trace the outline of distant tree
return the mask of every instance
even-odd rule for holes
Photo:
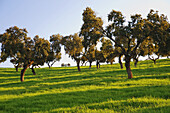
[[[16,70],[16,72],[18,72],[18,68],[23,66],[22,65],[22,63],[21,65],[18,61],[18,58],[14,58],[9,61],[14,65],[14,66]]]
[[[81,58],[82,64],[81,66],[83,66],[84,63],[85,65],[85,67],[88,59],[83,55]]]
[[[91,65],[93,61],[93,57],[92,59],[93,54],[90,53],[93,51],[91,51],[93,47],[97,45],[97,43],[99,40],[103,35],[103,22],[101,18],[96,16],[95,12],[89,7],[87,7],[84,11],[82,15],[83,15],[83,22],[84,22],[81,28],[80,35],[81,36],[83,36],[83,43],[82,41],[84,48],[84,55],[88,60],[90,64],[90,69],[91,67]],[[91,58],[88,58],[89,57]]]
[[[153,39],[149,37],[148,40],[148,42],[144,44],[146,45],[144,46],[148,46],[143,50],[147,51],[148,56],[148,58],[154,62],[154,64],[156,64],[156,60],[158,60],[160,56],[160,55],[159,51],[158,53],[159,47],[156,43],[155,45]],[[147,50],[147,49],[148,49],[149,50]],[[157,58],[156,59],[156,57],[157,57]]]
[[[97,69],[100,68],[100,63],[101,63],[106,61],[106,57],[105,59],[103,52],[96,49],[95,51],[95,55],[96,65]]]
[[[50,42],[47,40],[43,38],[40,38],[37,34],[33,39],[33,44],[32,53],[34,60],[33,58],[34,63],[33,63],[31,68],[34,75],[36,75],[34,68],[36,66],[43,66],[45,62],[46,62],[50,52]]]
[[[80,38],[76,32],[74,35],[71,35],[63,37],[62,42],[62,43],[64,46],[64,48],[67,55],[68,53],[69,57],[70,57],[76,61],[77,65],[78,71],[81,71],[80,67],[80,63],[82,55],[81,54],[83,50],[82,40],[81,36]]]
[[[49,56],[47,57],[47,61],[46,62],[49,67],[49,68],[53,66],[55,62],[60,61],[61,57],[61,44],[62,36],[58,34],[56,35],[54,35],[50,36],[50,41],[51,43]]]
[[[123,67],[122,58],[123,54],[120,47],[115,47],[114,52],[115,56],[119,57],[118,58],[118,61],[120,65],[120,68],[123,69]]]
[[[100,49],[103,54],[103,55],[107,62],[110,62],[111,64],[111,66],[113,62],[115,57],[116,57],[114,51],[115,51],[113,45],[113,43],[108,39],[103,38],[101,39],[102,45]]]
[[[61,67],[64,67],[65,66],[63,62],[61,65]]]
[[[170,29],[170,23],[168,21],[167,15],[166,17],[164,14],[159,15],[158,12],[158,11],[151,10],[147,17],[148,17],[148,21],[152,23],[152,31],[150,36],[153,40],[153,42],[156,48],[157,45],[158,50],[157,50],[158,52],[156,53],[162,56],[168,56],[169,54],[169,50],[167,48],[169,44],[167,42],[169,41]]]
[[[84,56],[88,59],[89,65],[89,69],[91,69],[92,63],[94,60],[95,62],[95,45],[91,45],[85,55],[84,53]]]
[[[70,67],[70,63],[68,63],[67,66]]]
[[[139,60],[138,60],[140,56],[145,57],[147,55],[152,55],[153,53],[153,42],[152,42],[150,37],[147,37],[141,44],[139,48],[137,48],[136,53],[133,57],[135,67],[137,67],[137,64]]]

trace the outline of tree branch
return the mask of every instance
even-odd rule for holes
[[[117,43],[113,38],[109,37],[108,38],[113,41],[116,45],[122,49],[124,55],[126,55],[127,54],[125,50],[125,48],[123,48],[123,46]]]

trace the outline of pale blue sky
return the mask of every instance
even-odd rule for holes
[[[104,22],[104,25],[107,25],[107,16],[109,12],[111,12],[112,9],[121,11],[126,18],[129,19],[130,15],[138,13],[139,14],[143,14],[141,15],[145,18],[148,13],[151,9],[157,10],[161,13],[167,15],[169,19],[170,17],[170,0],[0,0],[0,34],[5,32],[6,29],[12,26],[17,26],[20,28],[26,28],[28,32],[28,36],[32,37],[32,38],[36,35],[38,35],[43,38],[49,39],[49,38],[52,34],[56,34],[58,33],[64,36],[67,35],[75,33],[80,31],[81,25],[83,24],[82,17],[83,10],[87,7],[90,7],[96,12],[97,16],[103,17],[102,18]],[[66,57],[64,51],[62,51],[63,55],[62,56],[62,60],[58,63],[54,64],[59,67],[62,62],[68,63],[69,61],[72,65],[76,65],[75,64],[67,55]],[[4,62],[6,63],[2,63],[1,62],[0,67],[9,67],[14,66],[8,61]]]

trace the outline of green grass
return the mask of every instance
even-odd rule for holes
[[[118,112],[141,113],[139,112],[148,113],[170,113],[170,59],[165,59],[163,60],[158,60],[155,66],[152,61],[145,61],[139,62],[137,68],[135,68],[132,63],[131,66],[134,79],[127,79],[127,74],[125,68],[121,70],[119,64],[109,65],[102,65],[100,69],[96,69],[94,65],[90,71],[87,67],[81,67],[82,72],[78,72],[76,67],[62,67],[47,69],[49,68],[35,68],[37,75],[33,75],[30,69],[26,70],[25,81],[20,83],[20,72],[15,72],[15,69],[11,68],[0,68],[0,113],[13,113],[20,112],[18,113],[41,112],[57,112],[61,113],[65,112],[72,113],[89,113],[106,113]]]

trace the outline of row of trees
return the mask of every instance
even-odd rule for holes
[[[140,56],[144,56],[148,55],[150,59],[152,59],[156,64],[156,59],[149,56],[153,54],[159,56],[166,56],[170,56],[170,45],[167,44],[170,43],[170,24],[167,18],[164,14],[159,15],[157,11],[151,10],[146,18],[143,19],[140,14],[132,15],[130,21],[126,22],[124,17],[121,12],[113,10],[108,14],[108,21],[110,24],[103,29],[103,22],[101,18],[96,16],[95,12],[91,8],[87,7],[83,13],[83,24],[79,33],[67,36],[62,36],[58,34],[50,36],[50,40],[49,41],[39,37],[38,35],[32,39],[27,36],[27,29],[21,29],[15,26],[10,28],[6,30],[6,32],[0,35],[1,51],[0,62],[4,62],[8,58],[12,59],[10,61],[14,64],[17,70],[19,66],[23,65],[23,69],[21,71],[21,81],[24,81],[24,74],[29,66],[32,70],[33,74],[35,74],[34,68],[35,66],[44,65],[44,62],[48,64],[49,68],[57,61],[61,60],[61,46],[64,46],[65,53],[70,57],[75,60],[77,65],[78,71],[81,71],[80,66],[80,62],[84,63],[88,61],[90,65],[89,68],[91,68],[92,62],[96,61],[97,68],[101,67],[100,66],[100,62],[107,62],[113,63],[115,57],[118,57],[121,69],[124,67],[121,60],[122,56],[124,56],[126,70],[129,78],[134,78],[130,67],[130,63],[132,59],[135,61],[135,65],[137,65],[138,59]],[[99,41],[102,43],[100,50],[97,50],[96,46]]]

